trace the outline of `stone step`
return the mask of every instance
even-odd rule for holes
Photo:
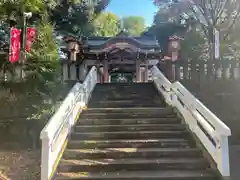
[[[161,107],[165,106],[161,103],[144,102],[141,102],[143,103],[136,102],[138,103],[131,103],[133,104],[128,103],[124,103],[120,104],[110,103],[111,104],[107,103],[103,104],[97,103],[89,103],[89,107],[96,108],[102,107],[103,108],[111,108],[109,107],[114,108],[125,107],[126,109],[126,107],[130,108],[135,107]]]
[[[104,119],[108,118],[112,119],[110,118],[147,118],[152,117],[156,118],[167,117],[176,117],[176,115],[171,112],[167,111],[162,110],[164,111],[154,112],[148,113],[143,111],[141,112],[136,112],[132,113],[128,112],[108,112],[110,113],[102,112],[86,112],[81,114],[80,117],[81,118],[92,118],[90,117],[104,118]]]
[[[105,113],[115,113],[119,112],[124,113],[122,112],[127,113],[132,112],[144,114],[145,112],[154,113],[159,113],[157,114],[166,113],[174,113],[174,109],[171,107],[139,107],[133,108],[135,107],[129,108],[98,108],[91,108],[91,107],[84,111],[85,112],[93,113],[95,112],[100,113],[98,112]]]
[[[84,112],[81,114],[81,118],[97,116],[96,117],[107,117],[111,116],[126,117],[133,117],[137,118],[141,117],[142,118],[147,117],[145,118],[150,117],[160,118],[163,117],[177,117],[176,115],[171,112],[167,111],[157,112],[158,111],[152,112],[145,111],[139,112],[141,111],[137,112],[126,111],[114,112],[115,111],[111,112],[95,112],[87,111],[89,112]]]
[[[135,93],[144,94],[142,93],[150,94],[151,92],[155,92],[156,94],[156,90],[155,87],[148,87],[144,88],[138,87],[133,87],[127,86],[129,87],[110,87],[100,88],[96,87],[96,89],[92,92],[97,93],[101,93],[103,94],[104,92],[110,94],[116,94],[118,92],[122,95],[121,91],[122,93],[123,91],[126,95],[131,94],[137,94]],[[128,92],[127,94],[124,92]]]
[[[139,148],[108,148],[104,149],[67,149],[65,150],[63,158],[65,159],[69,159],[73,160],[74,159],[78,160],[83,159],[95,159],[93,160],[102,159],[118,159],[133,158],[137,158],[139,157],[147,159],[172,157],[171,158],[177,157],[175,158],[183,157],[187,158],[187,157],[191,158],[196,157],[201,157],[202,154],[201,151],[196,148]]]
[[[155,104],[153,103],[158,104],[163,104],[165,103],[161,100],[152,98],[134,99],[125,99],[111,98],[113,99],[105,98],[107,99],[102,99],[97,102],[103,105],[109,103],[109,104],[113,104],[120,105],[125,103],[126,105],[126,103],[133,104],[142,103]]]
[[[148,159],[139,159],[130,158],[126,159],[99,159],[95,160],[91,159],[71,160],[62,159],[60,162],[59,171],[60,172],[82,172],[80,171],[88,172],[98,172],[102,170],[102,171],[107,172],[123,171],[125,170],[129,171],[150,170],[203,170],[208,168],[209,166],[208,162],[203,158],[170,158]]]
[[[132,92],[131,90],[142,91],[140,92],[149,91],[153,91],[155,88],[153,84],[152,85],[148,84],[150,85],[142,85],[138,84],[140,85],[135,84],[123,85],[125,84],[121,85],[113,85],[115,84],[109,85],[98,85],[97,83],[95,91],[96,90],[97,91],[102,91],[113,92],[110,90],[117,91],[122,90]]]
[[[143,113],[139,112],[140,113],[128,113],[122,112],[124,113],[87,113],[81,114],[81,118],[87,118],[96,117],[100,119],[101,118],[119,118],[150,118],[161,118],[166,117],[164,118],[171,117],[177,117],[176,115],[168,112],[158,113],[159,112],[153,113],[146,113],[148,112]]]
[[[156,94],[156,90],[155,87],[152,87],[148,88],[150,87],[145,88],[137,87],[131,87],[127,86],[129,87],[114,87],[98,88],[96,87],[93,92],[95,93],[108,94],[118,94],[122,95],[127,94],[125,95],[134,94],[149,94],[153,92],[155,93],[153,94]],[[151,95],[153,95],[152,93]],[[121,93],[122,92],[124,93]]]
[[[138,87],[132,87],[134,88],[129,87],[123,88],[124,87],[121,87],[117,88],[109,88],[101,89],[97,89],[94,91],[92,91],[96,94],[117,95],[121,96],[126,95],[138,94],[155,95],[156,93],[156,89],[152,88],[141,89]]]
[[[102,98],[100,99],[117,100],[145,100],[143,99],[150,100],[154,100],[154,99],[163,101],[163,99],[157,94],[153,92],[135,92],[122,92],[124,91],[118,92],[115,91],[111,93],[103,92],[99,92],[93,95],[92,97],[99,99]],[[100,95],[102,96],[99,96]]]
[[[152,83],[145,83],[135,84],[126,83],[122,84],[98,84],[94,90],[88,105],[88,109],[82,112],[78,121],[71,134],[69,141],[57,170],[59,174],[53,179],[60,180],[68,180],[72,179],[87,180],[179,180],[217,180],[216,173],[211,169],[210,165],[203,155],[200,149],[196,148],[196,144],[185,126],[175,112],[173,108],[167,106],[161,95],[160,96]]]
[[[141,112],[152,113],[164,111],[169,111],[169,113],[173,113],[174,111],[174,109],[170,107],[155,107],[151,108],[147,107],[139,107],[135,108],[88,108],[88,109],[83,111],[83,113],[121,113],[123,112],[128,113],[137,112],[135,113]]]
[[[92,139],[96,140],[100,140],[109,139],[107,140],[114,139],[120,139],[118,138],[125,139],[140,139],[159,138],[174,138],[179,137],[181,138],[190,136],[188,135],[190,134],[186,131],[132,131],[134,132],[128,131],[123,131],[119,132],[86,132],[73,132],[71,135],[71,139],[74,140],[92,140]]]
[[[129,139],[121,140],[123,139],[107,140],[70,140],[68,144],[68,148],[76,149],[80,149],[87,148],[85,149],[98,148],[139,148],[137,149],[144,148],[182,148],[193,147],[191,142],[185,139],[180,138],[164,139],[152,139],[150,138],[146,140],[142,139]]]
[[[77,132],[102,132],[106,131],[108,132],[127,131],[144,131],[157,130],[161,131],[162,130],[172,130],[170,131],[179,130],[183,130],[185,129],[185,125],[181,124],[129,124],[124,124],[122,125],[78,125],[74,127],[76,133]]]
[[[125,95],[125,96],[110,94],[107,95],[106,100],[112,101],[114,100],[118,101],[131,100],[140,100],[138,99],[145,100],[153,100],[158,99],[156,100],[164,101],[157,95],[150,95],[143,97],[141,96],[144,94],[139,94],[139,93],[137,94]]]
[[[122,118],[118,117],[117,119],[110,118],[96,117],[97,118],[91,117],[92,118],[87,117],[83,118],[80,116],[80,120],[76,123],[79,125],[125,125],[144,124],[180,124],[181,122],[181,120],[175,117],[171,117],[172,115],[169,115],[170,117],[160,118]]]
[[[103,104],[113,104],[117,105],[126,104],[131,104],[144,103],[148,103],[148,104],[152,103],[152,104],[156,103],[163,104],[163,101],[158,99],[148,99],[142,98],[144,99],[140,98],[142,99],[128,99],[120,100],[116,98],[117,99],[113,99],[111,100],[107,99],[99,100],[98,103]]]
[[[157,171],[128,171],[110,172],[106,173],[102,172],[92,173],[87,172],[71,173],[60,173],[56,176],[56,180],[218,180],[212,171],[202,170],[169,170],[167,171],[159,170]]]
[[[122,86],[124,87],[129,86],[133,87],[131,86],[141,86],[139,87],[148,86],[153,86],[153,83],[151,82],[144,82],[134,83],[136,82],[132,83],[127,83],[129,82],[123,83],[116,83],[118,82],[114,83],[114,82],[112,83],[97,83],[97,86],[100,87],[105,87],[103,88],[108,87],[117,87]]]

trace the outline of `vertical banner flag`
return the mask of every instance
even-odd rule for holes
[[[215,44],[215,48],[214,52],[216,52],[214,54],[216,59],[219,59],[220,57],[220,35],[219,31],[215,28],[214,30]]]
[[[9,57],[9,61],[12,63],[14,63],[18,61],[19,60],[20,52],[21,30],[20,30],[16,28],[12,27],[10,33],[10,44]]]
[[[28,27],[27,30],[26,45],[26,51],[29,52],[30,52],[32,42],[33,42],[36,37],[36,28],[32,27]]]

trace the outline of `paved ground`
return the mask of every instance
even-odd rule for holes
[[[240,178],[240,145],[238,146],[231,146],[230,149],[230,160],[231,170],[231,174],[232,180],[239,180]]]

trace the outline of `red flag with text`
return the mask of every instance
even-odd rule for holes
[[[26,51],[29,52],[30,52],[32,43],[35,39],[36,37],[36,28],[32,27],[28,27],[27,30],[26,46]]]
[[[19,60],[20,52],[20,48],[21,44],[20,46],[21,36],[21,30],[20,30],[16,28],[12,27],[10,33],[10,45],[9,56],[9,60],[11,63],[15,63],[16,62]]]

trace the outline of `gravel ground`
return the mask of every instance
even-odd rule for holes
[[[40,178],[40,151],[38,150],[22,150],[18,151],[14,150],[8,151],[10,150],[0,150],[0,180],[39,180]]]

